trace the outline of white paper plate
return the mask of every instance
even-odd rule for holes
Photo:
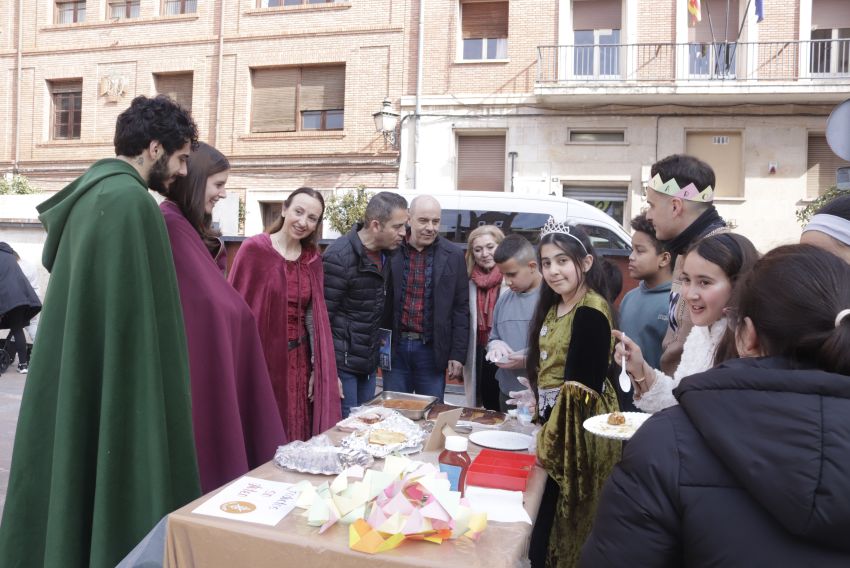
[[[643,423],[652,415],[647,413],[637,412],[622,412],[626,420],[625,424],[621,425],[612,425],[607,422],[609,414],[605,414],[594,416],[586,420],[583,425],[586,430],[601,437],[618,440],[629,440]]]
[[[503,450],[527,450],[532,441],[532,437],[528,435],[516,432],[489,430],[475,431],[469,435],[469,440],[479,446],[487,448]]]

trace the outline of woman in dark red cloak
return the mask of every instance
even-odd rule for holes
[[[272,399],[273,394],[254,317],[245,301],[227,282],[223,273],[226,257],[223,245],[211,225],[211,213],[216,202],[224,196],[230,166],[226,158],[212,146],[201,143],[189,158],[187,175],[172,182],[161,207],[172,247],[184,318],[189,354],[194,435],[203,492],[208,492],[272,459],[277,446],[287,441],[280,415]]]
[[[341,418],[340,390],[324,293],[323,263],[316,242],[316,231],[324,212],[324,201],[320,193],[311,188],[303,187],[294,191],[284,203],[281,218],[266,232],[247,239],[239,249],[229,275],[230,282],[242,294],[256,317],[276,400],[287,432],[291,439],[305,440],[334,426]]]

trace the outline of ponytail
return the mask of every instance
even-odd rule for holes
[[[774,249],[757,262],[751,273],[740,285],[732,304],[736,327],[748,316],[752,321],[765,355],[786,357],[795,365],[815,367],[824,371],[850,375],[850,315],[841,312],[850,309],[850,288],[846,284],[850,279],[850,265],[831,253],[810,245],[788,245]]]

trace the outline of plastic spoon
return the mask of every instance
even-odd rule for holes
[[[630,392],[631,388],[631,381],[627,373],[626,368],[626,361],[625,348],[621,360],[621,371],[619,375],[619,383],[621,390],[625,393]],[[627,338],[625,334],[623,334],[623,338],[622,340],[624,343]]]

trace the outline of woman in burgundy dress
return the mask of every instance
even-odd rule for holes
[[[226,281],[223,269],[226,259],[224,247],[212,225],[211,213],[217,201],[226,195],[225,187],[230,167],[226,158],[213,147],[201,142],[189,158],[187,175],[174,181],[165,193],[166,199],[160,206],[171,244],[179,289],[188,346],[191,385],[193,428],[202,489],[209,492],[273,458],[277,446],[287,441],[277,407],[272,400],[273,394],[254,317],[245,301]]]
[[[311,188],[303,187],[294,191],[285,201],[281,217],[266,232],[247,239],[238,251],[229,276],[230,281],[246,300],[256,317],[275,396],[289,439],[305,440],[334,426],[341,418],[340,392],[329,321],[324,296],[324,281],[321,255],[316,244],[316,230],[324,212],[324,201],[320,193]]]

